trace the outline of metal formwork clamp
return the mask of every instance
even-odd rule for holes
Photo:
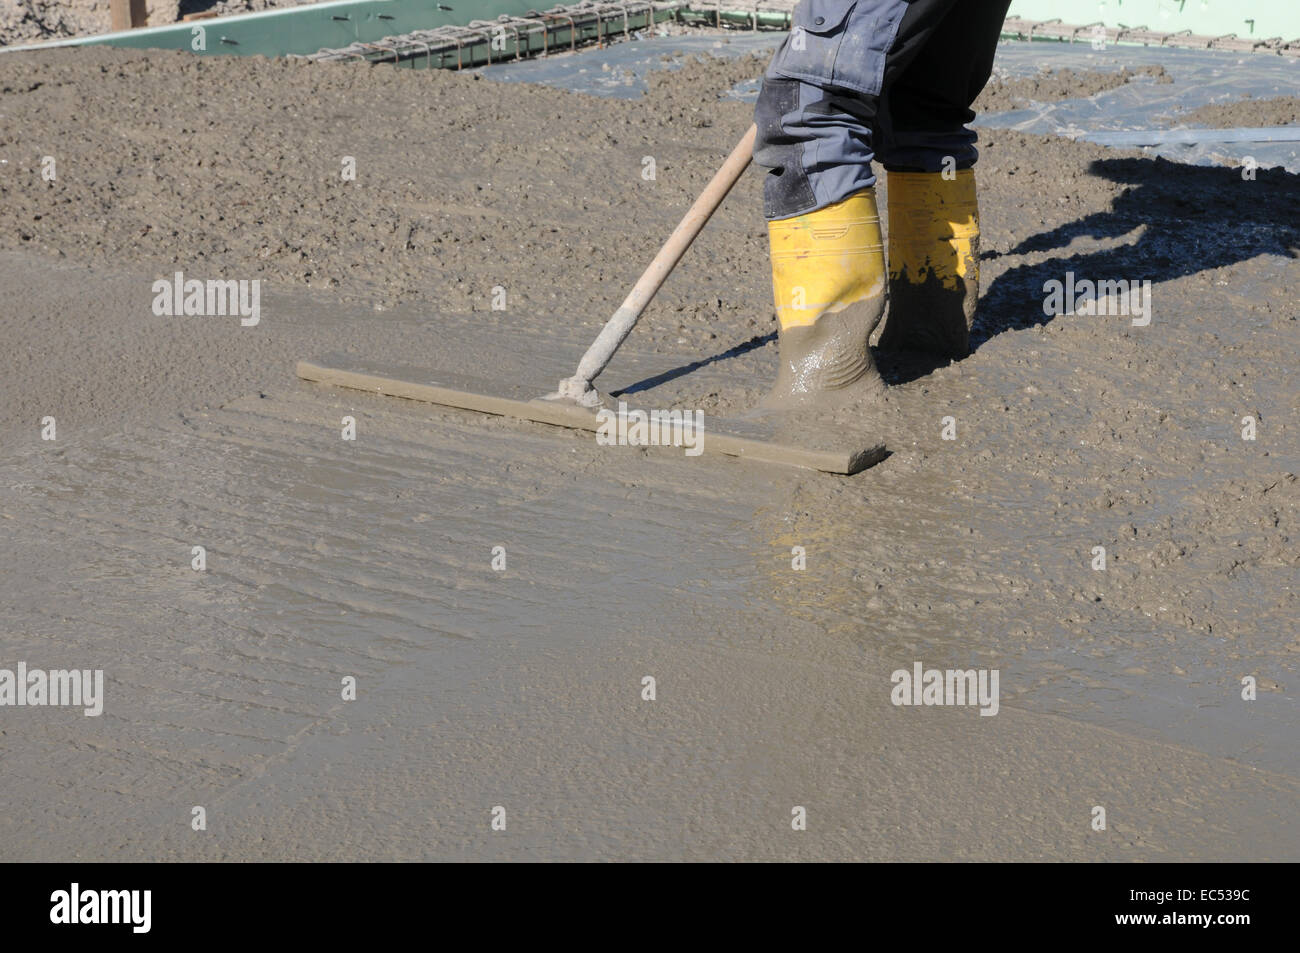
[[[1030,22],[1027,34],[1028,39],[1032,41],[1035,29],[1039,27],[1048,27],[1054,24],[1063,24],[1061,18],[1054,18],[1046,21],[1036,22]]]

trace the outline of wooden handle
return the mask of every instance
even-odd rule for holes
[[[588,389],[591,381],[600,374],[632,329],[649,303],[726,196],[751,162],[757,127],[752,124],[696,200],[627,296],[584,355],[572,380],[583,384],[583,390]]]

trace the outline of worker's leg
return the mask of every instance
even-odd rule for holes
[[[885,93],[877,117],[879,156],[888,173],[888,221],[889,313],[880,341],[881,348],[920,350],[951,357],[966,355],[979,291],[979,226],[974,167],[977,157],[976,134],[966,127],[976,114],[969,108],[990,77],[997,42],[1010,0],[965,0],[953,7],[921,49],[896,75],[886,74]]]
[[[779,322],[781,367],[777,382],[766,402],[771,407],[815,402],[819,406],[855,401],[883,387],[866,343],[884,312],[886,285],[885,262],[874,190],[872,130],[887,69],[900,70],[924,45],[924,38],[935,30],[955,0],[804,0],[795,8],[793,29],[769,66],[757,104],[755,161],[770,170],[765,182],[765,207],[772,253],[774,298]]]

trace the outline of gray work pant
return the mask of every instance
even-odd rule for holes
[[[966,127],[976,114],[969,108],[990,77],[996,44],[1011,0],[802,0],[795,9],[791,31],[766,70],[754,115],[758,130],[754,161],[770,170],[765,182],[765,214],[768,219],[785,218],[819,209],[875,184],[873,157],[890,170],[934,172],[971,167],[977,159],[976,134]]]

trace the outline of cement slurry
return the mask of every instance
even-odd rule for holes
[[[98,719],[60,708],[0,708],[0,859],[742,858],[747,859],[1295,859],[1300,853],[1297,756],[1297,321],[1300,200],[1294,175],[1186,165],[1018,131],[981,129],[982,296],[971,358],[938,368],[876,355],[890,388],[873,419],[892,455],[850,480],[656,448],[598,446],[589,436],[301,383],[293,362],[331,351],[515,377],[575,360],[749,120],[746,104],[713,98],[745,77],[743,62],[690,65],[655,78],[645,100],[610,100],[448,74],[87,50],[0,61],[0,275],[4,276],[0,488],[1,666],[104,668],[107,699]],[[757,176],[744,177],[600,382],[649,403],[729,416],[751,408],[776,376],[776,353]],[[894,706],[891,676],[916,664],[1000,672],[1000,708]],[[263,280],[261,319],[153,314],[154,280]],[[1049,281],[1151,280],[1151,323],[1127,315],[1043,314]],[[808,808],[809,831],[790,830],[792,807]],[[192,806],[207,807],[208,831],[190,830]],[[510,816],[504,835],[488,826],[496,805]],[[1107,807],[1108,831],[1090,829],[1095,805]],[[1242,677],[1256,678],[1258,700],[1242,700]],[[206,572],[191,568],[193,546],[206,547]],[[357,678],[356,701],[341,698],[342,678]]]

